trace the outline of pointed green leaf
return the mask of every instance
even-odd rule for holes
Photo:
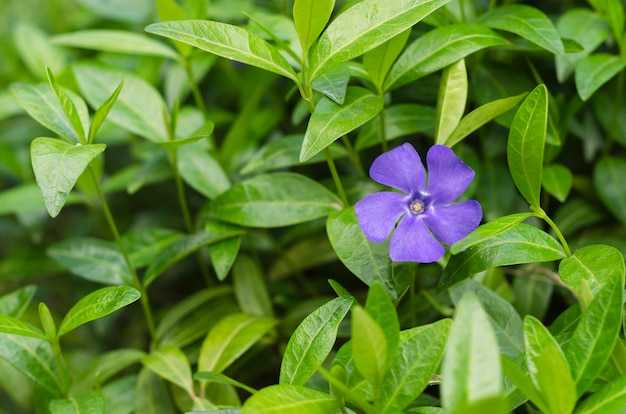
[[[208,249],[212,264],[218,279],[223,281],[226,277],[237,259],[242,240],[242,235],[240,235],[210,244]],[[222,222],[208,221],[205,227],[205,232],[210,233],[223,233],[244,231],[240,227]]]
[[[338,407],[338,403],[336,399],[330,395],[321,391],[299,385],[281,384],[266,387],[256,393],[247,400],[241,410],[241,414],[254,414],[258,413],[271,414],[289,414],[293,413],[304,414],[327,414],[335,411]]]
[[[250,387],[223,374],[215,372],[199,372],[194,375],[194,379],[200,381],[208,382],[209,383],[214,382],[222,384],[226,384],[243,389],[251,394],[254,394],[258,391]]]
[[[496,336],[492,328],[487,315],[475,295],[471,292],[467,292],[460,301],[455,312],[454,322],[450,332],[446,350],[442,365],[442,377],[441,392],[443,405],[448,412],[461,413],[470,411],[464,409],[480,401],[492,398],[504,398],[504,391],[500,380],[501,374],[501,367]]]
[[[406,30],[451,0],[426,0],[419,2],[392,2],[376,0],[365,0],[356,3],[334,19],[324,31],[311,51],[309,79],[314,79],[331,68],[365,53]]]
[[[395,356],[399,344],[400,326],[396,309],[389,295],[382,284],[374,282],[369,289],[365,307],[367,313],[377,324],[381,329],[385,337],[387,349],[387,357],[386,366],[390,366]]]
[[[354,300],[352,297],[338,297],[328,302],[307,316],[300,324],[290,338],[286,348],[281,365],[279,384],[301,385],[307,382],[317,369],[317,365],[321,365],[334,345],[339,324],[348,312]]]
[[[0,296],[0,313],[15,318],[19,318],[27,308],[35,294],[37,290],[37,285],[26,285],[21,288],[9,293]]]
[[[617,157],[606,156],[599,159],[596,163],[593,177],[596,190],[600,198],[604,204],[622,224],[626,225],[626,186],[623,185],[623,179],[626,175],[626,162],[623,158]]]
[[[464,113],[467,99],[468,88],[467,73],[465,65],[465,61],[462,59],[457,62],[444,69],[440,83],[437,105],[437,109],[435,131],[435,143],[443,145],[448,139],[450,135],[458,125]]]
[[[335,4],[335,0],[295,0],[293,4],[293,18],[300,42],[304,54],[306,54],[311,45],[315,42],[325,27],[329,20]]]
[[[186,391],[193,396],[193,382],[191,368],[188,360],[186,356],[180,349],[173,347],[164,347],[152,352],[142,358],[143,365],[161,377],[177,385]]]
[[[600,414],[621,413],[626,405],[626,375],[623,375],[618,378],[610,382],[603,385],[581,403],[577,409],[575,414]]]
[[[276,325],[276,321],[271,319],[261,318],[241,313],[226,316],[214,326],[204,340],[201,347],[198,363],[198,371],[222,372],[265,335],[271,329]]]
[[[233,284],[237,301],[242,311],[250,315],[261,317],[270,318],[274,317],[274,312],[272,306],[272,302],[268,290],[266,276],[260,263],[246,255],[242,254],[237,257],[233,270]]]
[[[122,236],[123,243],[133,263],[137,267],[143,267],[152,263],[160,251],[172,243],[184,237],[184,233],[169,229],[156,227],[154,228],[147,227],[145,228],[139,228],[131,230]]]
[[[42,330],[30,324],[23,322],[16,318],[5,314],[0,314],[0,333],[7,334],[11,334],[30,337],[46,340],[47,337]]]
[[[70,97],[56,81],[50,69],[51,68],[46,68],[49,83],[53,90],[67,118],[70,122],[74,130],[80,141],[79,142],[83,144],[87,143],[85,136],[85,130],[79,113],[76,106]]]
[[[39,315],[41,323],[48,340],[52,343],[56,339],[57,335],[57,330],[55,322],[49,309],[42,301],[39,305]]]
[[[508,43],[505,39],[490,29],[482,25],[464,23],[443,26],[429,31],[407,46],[392,67],[384,85],[385,90],[393,89],[435,72],[456,62],[479,50],[489,47],[504,45]]]
[[[547,166],[543,169],[542,182],[543,188],[561,202],[566,200],[573,183],[573,175],[567,167],[559,164],[552,164]]]
[[[124,348],[106,352],[100,355],[92,361],[89,368],[78,378],[75,378],[75,382],[73,386],[73,391],[78,391],[88,389],[96,386],[96,384],[106,383],[111,378],[126,369],[141,361],[145,354],[142,350],[130,348]]]
[[[231,185],[230,181],[223,169],[215,158],[208,150],[204,142],[196,142],[179,147],[177,153],[177,164],[180,174],[186,183],[206,197],[212,199],[227,190]]]
[[[306,161],[327,147],[337,139],[362,125],[373,118],[382,110],[384,103],[383,98],[370,92],[363,88],[354,86],[349,88],[345,98],[344,105],[340,106],[326,97],[320,98],[311,116],[304,139],[300,156],[300,161]]]
[[[58,336],[61,336],[86,323],[103,317],[113,312],[134,302],[140,298],[140,293],[134,288],[127,286],[114,286],[99,289],[87,295],[77,302],[68,312],[63,319],[59,327]]]
[[[341,205],[340,199],[320,184],[303,175],[292,173],[273,173],[255,177],[237,184],[218,197],[210,204],[209,211],[210,215],[220,220],[245,226],[258,227],[280,227],[308,221],[325,216],[338,210]]]
[[[553,237],[535,227],[521,223],[513,227],[468,248],[464,251],[451,257],[439,282],[438,290],[442,290],[470,276],[493,267],[515,264],[539,262],[545,262],[563,259],[566,255],[562,247]]]
[[[89,129],[88,143],[93,143],[96,134],[99,129],[109,113],[111,109],[117,100],[123,86],[123,80],[116,89],[107,100],[102,103],[98,108],[95,113]]]
[[[484,14],[478,21],[483,24],[492,28],[510,32],[516,34],[556,55],[560,55],[564,54],[564,50],[561,38],[549,18],[541,11],[533,7],[525,5],[508,5],[495,8]]]
[[[507,158],[512,177],[517,188],[531,206],[540,207],[540,196],[543,159],[548,113],[548,105],[547,90],[545,85],[539,85],[529,94],[516,112],[509,134],[507,150]]]
[[[480,226],[474,231],[451,247],[451,252],[454,256],[470,247],[483,242],[511,229],[518,224],[531,217],[534,214],[529,212],[527,213],[516,213],[493,220]]]
[[[408,29],[390,39],[386,42],[364,54],[363,59],[363,65],[374,84],[381,91],[383,91],[384,82],[391,67],[402,51],[411,33],[411,29]]]
[[[503,371],[505,374],[518,389],[543,412],[549,412],[545,398],[537,389],[535,385],[529,376],[527,371],[523,370],[512,361],[505,356],[501,356],[501,360]]]
[[[351,332],[353,357],[356,368],[367,381],[376,389],[380,387],[382,379],[388,369],[389,351],[385,334],[379,324],[361,307],[357,305],[352,308]]]
[[[51,414],[105,414],[105,400],[101,392],[94,390],[88,390],[64,399],[55,399],[51,401],[49,406]]]
[[[31,148],[31,160],[37,183],[41,190],[44,198],[47,210],[51,217],[56,217],[64,205],[67,198],[80,176],[94,158],[104,151],[107,145],[101,144],[80,145],[80,144],[73,145],[58,139],[39,137],[32,141]]]
[[[312,89],[323,94],[338,105],[344,105],[351,75],[350,67],[346,64],[343,64],[329,70],[314,80],[311,85]]]
[[[577,90],[580,97],[583,101],[587,100],[603,85],[623,70],[626,66],[626,59],[613,55],[602,53],[598,53],[587,57],[578,62],[575,69],[575,81]]]
[[[188,44],[211,53],[257,67],[286,77],[299,84],[296,73],[279,51],[258,36],[242,28],[232,25],[214,21],[204,20],[186,20],[182,21],[174,21],[151,24],[145,28],[146,32],[162,36]]]

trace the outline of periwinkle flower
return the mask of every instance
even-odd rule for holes
[[[390,256],[393,261],[406,261],[428,263],[439,260],[446,252],[441,242],[450,245],[460,240],[477,228],[482,218],[482,208],[476,200],[468,200],[452,204],[466,189],[474,178],[474,171],[459,159],[449,147],[441,145],[435,145],[429,149],[426,158],[428,177],[418,154],[411,144],[406,143],[376,157],[370,169],[370,178],[379,183],[399,190],[404,193],[385,191],[371,194],[356,203],[355,208],[359,224],[367,239],[373,242],[383,242],[395,228],[390,241]]]

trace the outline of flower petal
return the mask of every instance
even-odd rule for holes
[[[482,209],[477,200],[467,200],[462,202],[445,206],[437,206],[425,216],[424,214],[424,220],[429,229],[435,236],[448,245],[452,245],[466,236],[477,228],[482,218]]]
[[[442,145],[436,145],[431,147],[427,154],[428,182],[427,192],[431,195],[434,201],[438,204],[447,204],[457,199],[466,189],[472,181],[474,177],[474,171],[459,159],[449,147]]]
[[[419,155],[411,144],[406,143],[382,154],[375,159],[369,171],[371,178],[379,183],[401,190],[408,194],[415,192],[425,190],[426,178],[425,171]]]
[[[381,242],[385,240],[391,232],[400,217],[406,213],[405,204],[404,200],[406,196],[393,192],[378,192],[367,196],[359,201],[355,205],[355,209],[359,224],[367,239],[373,242]]]
[[[425,263],[435,262],[441,258],[445,251],[444,247],[430,234],[423,220],[412,215],[408,214],[401,219],[396,229],[391,238],[390,247],[390,256],[393,261],[405,261]]]

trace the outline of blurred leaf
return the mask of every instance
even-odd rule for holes
[[[381,283],[374,282],[369,288],[365,308],[368,315],[375,321],[382,331],[384,335],[387,349],[387,356],[386,367],[390,366],[393,361],[397,351],[400,339],[400,325],[394,304]]]
[[[88,370],[81,377],[77,379],[73,387],[74,392],[91,388],[101,383],[109,382],[110,379],[131,366],[139,362],[146,355],[142,350],[130,348],[121,348],[103,353],[93,360]]]
[[[467,99],[468,88],[467,73],[465,65],[465,61],[462,59],[444,69],[440,83],[437,104],[437,109],[435,131],[435,143],[443,145],[458,125],[464,113]]]
[[[524,5],[505,5],[493,9],[482,15],[477,21],[492,28],[514,33],[547,50],[556,55],[560,55],[564,54],[564,48],[559,34],[548,17],[540,10],[530,6]]]
[[[107,145],[102,144],[73,145],[58,139],[38,137],[31,143],[31,160],[38,185],[42,192],[48,213],[54,218],[58,215],[77,180],[93,159],[103,152]]]
[[[335,4],[335,0],[295,0],[293,6],[293,18],[303,52],[303,54],[306,54],[311,45],[315,42],[327,24],[331,16]]]
[[[50,402],[50,410],[51,414],[105,414],[105,401],[101,392],[94,390],[88,390],[66,399],[55,399]]]
[[[624,69],[626,66],[626,59],[613,55],[602,53],[598,53],[581,59],[577,64],[575,70],[575,81],[577,90],[580,97],[583,101],[587,100],[603,85]]]
[[[209,244],[208,249],[212,264],[218,279],[223,280],[226,278],[238,255],[243,235],[239,235]],[[205,232],[210,234],[215,233],[219,234],[242,231],[242,229],[237,226],[226,223],[213,221],[208,221],[205,226]]]
[[[626,374],[603,385],[587,398],[583,400],[576,410],[576,414],[597,414],[620,413],[626,405]]]
[[[517,111],[509,133],[507,152],[507,158],[512,177],[517,188],[531,206],[540,207],[540,195],[543,159],[548,112],[547,90],[545,85],[539,85],[527,96]]]
[[[479,226],[478,228],[463,239],[456,243],[451,248],[451,253],[455,255],[474,245],[479,244],[492,238],[513,228],[525,220],[533,216],[533,213],[517,213],[501,217]]]
[[[238,304],[243,312],[261,318],[273,318],[274,316],[271,299],[269,295],[264,273],[259,263],[246,255],[242,254],[237,257],[233,270],[233,284]]]
[[[338,407],[338,403],[336,399],[330,395],[324,392],[298,385],[284,384],[274,385],[263,388],[247,400],[241,410],[241,414],[254,414],[262,412],[269,414],[289,414],[294,413],[295,408],[299,414],[327,414],[333,412]]]
[[[527,399],[528,399],[543,412],[550,412],[547,407],[547,403],[540,391],[536,387],[533,381],[526,370],[522,370],[517,364],[506,357],[501,356],[501,360],[503,371],[517,389],[521,390]]]
[[[66,64],[68,56],[59,48],[51,44],[49,34],[45,32],[33,21],[22,21],[12,22],[13,31],[12,36],[15,49],[21,59],[24,63],[26,68],[37,80],[46,80],[46,67],[50,67],[55,74],[60,73]]]
[[[562,247],[553,237],[535,227],[521,223],[497,235],[470,247],[466,250],[451,257],[438,284],[438,290],[442,290],[470,276],[493,267],[515,264],[555,261],[567,257]]]
[[[291,336],[284,353],[281,366],[279,384],[301,385],[307,382],[317,369],[317,365],[321,364],[326,359],[334,344],[339,324],[348,312],[354,300],[352,297],[338,297],[328,302],[307,316],[296,329]]]
[[[450,0],[425,0],[419,3],[390,2],[378,0],[366,0],[357,3],[336,17],[324,31],[311,51],[309,79],[314,79],[329,69],[363,54],[406,30],[440,7]]]
[[[594,169],[593,178],[596,190],[600,198],[604,204],[622,224],[626,225],[626,188],[623,184],[623,179],[626,175],[626,161],[622,158],[608,156],[604,156],[597,161]]]
[[[163,380],[157,375],[147,368],[142,368],[139,373],[135,390],[134,414],[171,414],[178,413],[178,410],[175,410],[170,393]]]
[[[489,47],[508,44],[506,40],[490,29],[482,25],[462,23],[442,26],[426,33],[407,46],[391,68],[384,85],[385,90],[393,89],[435,72],[456,62],[479,50]]]
[[[312,89],[321,93],[338,105],[344,105],[347,91],[348,91],[348,84],[350,80],[351,74],[348,64],[342,64],[324,73],[313,81],[311,85]]]
[[[340,199],[320,184],[303,175],[292,173],[274,173],[254,177],[235,185],[215,199],[210,205],[209,212],[215,218],[244,226],[259,227],[279,227],[308,221],[325,216],[339,209],[341,205]]]
[[[186,183],[209,199],[213,199],[228,189],[231,185],[230,180],[216,159],[208,150],[204,142],[196,142],[181,146],[177,151],[177,166],[182,177]]]
[[[172,243],[184,237],[184,234],[174,230],[163,228],[156,227],[152,228],[144,228],[132,230],[126,233],[122,236],[122,240],[127,251],[132,261],[136,267],[142,267],[147,265],[154,261],[159,252]],[[113,249],[118,250],[117,246],[110,245]]]
[[[383,377],[387,371],[390,358],[388,346],[385,333],[379,324],[361,307],[356,305],[352,307],[351,330],[352,351],[355,366],[364,378],[372,385],[375,390],[379,389]]]
[[[136,0],[129,4],[124,0],[77,0],[77,3],[81,5],[98,17],[117,22],[132,23],[141,25],[150,20],[154,11],[154,5],[152,0]]]
[[[271,45],[256,35],[242,28],[232,25],[214,21],[204,20],[185,20],[155,23],[144,28],[146,32],[162,36],[185,43],[222,57],[234,60],[272,72],[288,78],[299,85],[299,80],[295,72],[284,57]]]
[[[271,329],[275,326],[276,322],[275,320],[260,318],[242,313],[238,313],[227,316],[218,322],[211,330],[204,340],[201,347],[198,363],[198,371],[221,372],[227,368],[252,346],[256,343]]]
[[[369,76],[380,92],[382,92],[385,79],[391,67],[402,51],[411,33],[410,28],[390,39],[384,43],[364,54],[363,59],[363,65]]]
[[[164,347],[151,352],[142,358],[143,365],[161,377],[177,385],[186,391],[191,395],[193,394],[193,382],[191,370],[187,357],[180,349],[173,347]]]
[[[27,285],[8,293],[0,296],[0,314],[17,318],[21,316],[32,300],[37,290],[37,285]]]
[[[542,183],[543,188],[561,202],[566,200],[571,188],[573,181],[573,175],[567,167],[559,164],[551,164],[543,168]]]
[[[47,340],[53,343],[57,336],[57,331],[56,324],[49,309],[45,303],[40,302],[38,308],[40,321],[47,338]]]
[[[113,312],[134,302],[140,298],[140,293],[134,288],[127,286],[114,286],[99,289],[85,296],[81,299],[68,311],[59,327],[58,336],[61,336],[86,323],[103,317]]]
[[[132,414],[134,410],[135,390],[137,382],[137,375],[130,375],[110,381],[101,388],[101,391],[106,403],[106,414]]]
[[[199,381],[210,382],[214,382],[222,384],[226,384],[234,386],[245,390],[252,394],[258,391],[248,386],[225,375],[217,372],[199,372],[194,375],[194,379]]]
[[[555,222],[562,233],[566,237],[573,234],[577,231],[600,221],[603,217],[602,212],[595,206],[581,199],[572,199],[565,202],[559,209],[554,217]]]
[[[344,104],[340,106],[324,96],[317,103],[309,121],[302,145],[300,156],[300,161],[306,161],[327,147],[337,139],[367,122],[377,115],[383,109],[384,101],[382,97],[376,95],[363,88],[354,86],[348,88]]]
[[[103,240],[92,238],[68,238],[53,245],[47,250],[47,254],[72,273],[85,279],[109,285],[116,285],[131,284],[132,278],[123,256],[115,243]]]
[[[513,304],[518,314],[522,316],[531,315],[539,319],[544,318],[549,308],[554,289],[554,281],[544,274],[534,271],[531,264],[526,273],[520,275],[514,278],[512,287],[513,291]]]
[[[47,337],[42,330],[28,323],[21,321],[15,317],[3,314],[0,313],[0,334],[10,334],[47,340]]]

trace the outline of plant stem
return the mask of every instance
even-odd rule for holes
[[[59,371],[60,388],[64,395],[67,395],[69,390],[69,375],[66,362],[62,354],[58,336],[57,337],[48,339],[51,346]]]
[[[93,182],[102,206],[103,211],[111,231],[123,257],[132,278],[131,284],[142,294],[140,299],[145,316],[148,329],[152,343],[156,340],[156,333],[154,321],[149,303],[149,299],[145,288],[138,277],[136,270],[124,245],[117,227],[105,197],[102,191],[98,180],[91,166],[89,166],[88,170]]]
[[[360,159],[358,152],[354,150],[348,138],[344,134],[341,139],[348,152],[348,156],[355,167],[358,173],[361,178],[366,178],[365,172],[361,164]]]
[[[379,122],[382,152],[386,152],[389,150],[388,145],[386,134],[386,120],[385,116],[384,107],[379,114]]]
[[[449,317],[453,315],[453,311],[451,308],[444,306],[437,301],[426,289],[420,289],[420,292],[433,307],[445,317]]]
[[[332,156],[328,147],[324,148],[324,153],[335,185],[340,198],[341,198],[344,207],[350,206],[339,176]]]
[[[558,227],[554,222],[545,212],[541,207],[535,207],[531,206],[531,210],[534,212],[537,217],[545,221],[552,229],[555,233],[565,251],[567,256],[572,256],[571,250],[568,244],[563,235]]]
[[[183,62],[184,68],[189,80],[190,86],[194,100],[198,108],[202,113],[206,121],[207,117],[206,106],[203,99],[202,95],[194,78],[193,73],[189,59],[185,58]]]

